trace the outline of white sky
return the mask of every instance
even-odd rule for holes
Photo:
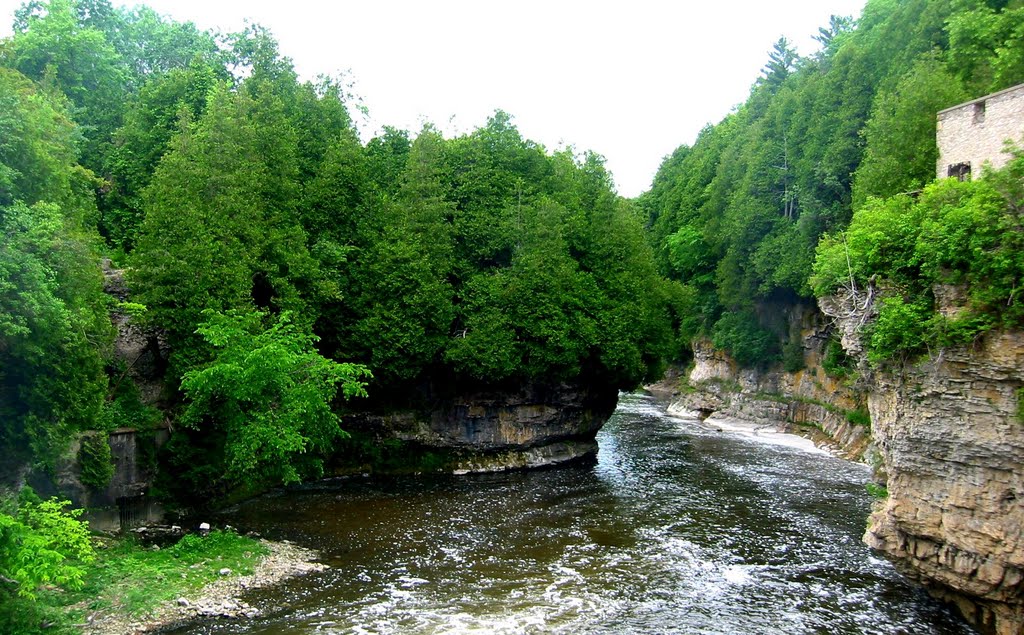
[[[145,4],[180,21],[194,21],[199,27],[238,30],[247,18],[270,28],[302,77],[344,73],[369,111],[369,120],[357,118],[364,137],[370,137],[383,123],[416,131],[428,120],[448,134],[473,130],[497,108],[510,112],[523,135],[552,149],[568,146],[604,154],[621,195],[634,196],[647,189],[661,160],[681,143],[692,143],[704,124],[717,122],[746,97],[777,38],[784,35],[805,55],[817,49],[811,37],[833,14],[858,16],[866,0],[733,0],[729,1],[631,0],[519,0],[501,3],[485,0],[362,0],[358,2],[297,0],[148,0]],[[11,17],[20,0],[0,0],[0,36],[9,34]],[[115,4],[139,4],[134,0],[113,0]]]

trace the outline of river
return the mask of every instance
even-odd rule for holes
[[[330,569],[245,598],[264,613],[250,622],[213,621],[178,629],[175,633],[325,634],[588,633],[786,634],[849,633],[957,634],[974,632],[867,549],[860,540],[871,501],[865,489],[868,469],[821,453],[765,443],[736,434],[713,431],[697,422],[668,417],[660,404],[646,396],[624,395],[616,412],[600,434],[597,460],[558,468],[483,475],[348,479],[259,498],[233,510],[223,519],[239,528],[317,548]]]

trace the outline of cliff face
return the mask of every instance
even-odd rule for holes
[[[680,396],[674,405],[710,418],[731,417],[782,428],[802,422],[815,424],[851,457],[863,452],[886,483],[888,497],[876,504],[863,540],[893,561],[902,572],[918,581],[933,594],[954,603],[966,618],[985,632],[1007,635],[1024,634],[1024,409],[1020,403],[1024,382],[1024,332],[992,333],[973,346],[942,350],[931,358],[884,370],[872,369],[866,361],[862,331],[874,316],[873,288],[855,297],[821,299],[819,312],[804,312],[800,322],[806,369],[796,372],[740,370],[727,356],[703,342],[695,346],[695,365],[688,379],[694,391]],[[855,384],[829,377],[821,367],[823,343],[829,336],[841,341],[846,353],[858,360]],[[863,408],[865,403],[871,419],[870,429],[851,425],[842,412]],[[956,312],[957,295],[936,290],[941,311]]]
[[[114,379],[119,381],[130,380],[135,384],[139,391],[142,403],[153,406],[162,405],[165,375],[169,351],[162,333],[154,328],[141,326],[126,312],[118,308],[111,312],[111,319],[117,331],[114,343],[114,359],[123,367],[122,376]],[[110,260],[103,260],[104,292],[119,302],[126,302],[130,300],[130,292],[125,283],[123,270],[113,268]]]
[[[674,411],[706,418],[712,424],[717,419],[738,419],[771,427],[778,431],[796,432],[810,437],[820,443],[829,445],[848,458],[860,460],[870,451],[870,433],[866,426],[851,421],[849,414],[864,408],[865,396],[845,379],[831,376],[822,369],[821,360],[830,337],[831,327],[818,312],[808,309],[794,309],[789,316],[792,332],[799,332],[806,367],[796,372],[785,372],[777,368],[770,370],[741,369],[724,353],[715,349],[708,340],[694,343],[694,365],[688,376],[691,391],[676,398],[672,406]]]
[[[597,451],[596,434],[614,411],[618,397],[616,389],[574,384],[545,385],[532,383],[517,388],[498,391],[473,391],[443,398],[426,412],[406,410],[384,414],[357,414],[344,417],[344,428],[371,436],[377,440],[398,439],[431,450],[449,451],[458,459],[450,466],[457,471],[487,471],[520,467],[535,467],[568,461]]]
[[[946,349],[937,358],[894,373],[875,373],[869,401],[874,436],[888,475],[888,498],[872,514],[864,541],[893,560],[904,573],[919,580],[936,595],[954,601],[966,618],[985,630],[1005,635],[1024,633],[1024,424],[1018,417],[1018,394],[1024,369],[1024,333],[993,333],[973,348]]]

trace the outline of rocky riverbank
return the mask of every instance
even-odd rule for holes
[[[818,311],[793,311],[789,316],[791,331],[800,333],[804,367],[791,373],[778,369],[742,369],[707,341],[694,344],[694,364],[683,376],[653,388],[672,399],[671,413],[699,417],[711,426],[719,422],[755,422],[774,431],[798,432],[873,466],[880,492],[887,493],[870,517],[864,541],[936,596],[954,604],[967,620],[987,634],[1024,635],[1024,407],[1024,333],[992,332],[970,345],[948,348],[905,363],[876,367],[867,363],[862,339],[864,326],[875,317],[869,302],[852,312],[840,299],[823,298]],[[828,362],[840,341],[844,368]]]
[[[831,322],[809,307],[792,307],[786,317],[788,332],[798,334],[803,360],[802,368],[788,372],[777,366],[769,369],[741,368],[723,352],[714,348],[709,340],[694,341],[692,366],[685,371],[674,370],[662,382],[646,387],[649,391],[671,402],[670,413],[713,421],[718,420],[756,423],[760,427],[771,426],[776,432],[800,435],[844,458],[873,464],[878,460],[871,441],[866,392],[858,385],[852,373],[841,376],[826,371],[824,362],[833,338]]]
[[[234,619],[250,619],[259,615],[259,609],[248,604],[241,598],[250,590],[273,585],[285,579],[325,569],[326,565],[317,561],[318,553],[288,542],[259,541],[269,551],[255,566],[250,575],[237,575],[229,569],[221,569],[222,578],[205,586],[198,591],[161,604],[150,614],[143,618],[130,616],[119,612],[97,612],[87,615],[81,631],[88,635],[132,635],[155,632],[173,625],[209,617],[224,617]]]

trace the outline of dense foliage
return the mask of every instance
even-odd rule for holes
[[[201,496],[314,476],[341,436],[337,415],[344,400],[370,393],[377,408],[485,385],[586,381],[605,389],[628,388],[657,373],[681,330],[691,329],[688,290],[659,276],[635,206],[617,196],[599,155],[550,151],[520,136],[509,115],[499,111],[478,130],[448,140],[428,125],[417,134],[391,129],[364,144],[350,118],[342,85],[329,78],[302,82],[267,30],[256,25],[234,34],[211,34],[144,9],[115,8],[108,0],[34,0],[15,12],[14,34],[0,44],[0,224],[8,238],[0,247],[0,443],[16,461],[55,463],[77,436],[86,480],[98,488],[109,479],[102,430],[155,425],[162,418],[137,399],[125,361],[112,360],[110,312],[114,308],[159,331],[170,355],[163,401],[167,418],[180,424],[162,459],[179,491]],[[103,294],[102,256],[123,268],[132,296],[126,305]]]
[[[81,586],[84,573],[82,565],[91,561],[94,556],[87,526],[76,519],[83,510],[68,510],[69,502],[55,499],[41,501],[31,490],[25,489],[19,500],[0,500],[0,570],[0,602],[5,602],[7,594],[12,592],[24,597],[33,598],[39,585],[50,584],[74,589]]]
[[[948,179],[932,183],[918,197],[902,196],[872,200],[855,213],[850,227],[840,236],[826,236],[819,245],[812,280],[816,292],[823,295],[845,288],[867,289],[873,280],[884,289],[878,319],[869,332],[869,359],[880,362],[933,348],[966,343],[994,326],[1017,327],[1024,325],[1024,309],[1018,296],[1024,273],[1024,237],[1020,215],[1024,208],[1024,156],[1017,156],[1007,167],[987,173],[983,179],[965,182]],[[956,296],[946,311],[938,311],[937,291]]]
[[[89,428],[100,412],[107,384],[103,361],[112,335],[102,283],[95,230],[96,208],[93,191],[99,182],[93,174],[75,164],[76,127],[68,118],[64,99],[47,93],[17,71],[0,68],[0,230],[5,238],[0,243],[0,420],[0,455],[24,459],[33,456],[51,461],[73,432]]]
[[[1015,0],[869,0],[859,21],[835,17],[817,36],[822,49],[808,57],[797,57],[783,39],[776,44],[747,101],[718,124],[706,127],[692,146],[682,146],[664,161],[649,192],[641,197],[660,271],[690,289],[689,305],[699,318],[697,329],[749,366],[773,360],[779,345],[767,346],[750,323],[751,310],[781,301],[791,303],[830,290],[821,275],[839,276],[846,272],[837,249],[852,218],[858,227],[846,235],[846,241],[864,240],[870,224],[880,243],[862,248],[856,267],[867,267],[880,277],[912,278],[922,273],[914,263],[915,239],[922,208],[896,195],[917,191],[933,180],[936,161],[935,116],[938,110],[1024,81],[1023,5]],[[931,302],[917,296],[902,303],[890,298],[874,336],[877,360],[894,351],[920,347],[935,339],[911,337],[891,339],[886,324],[909,323],[932,316]],[[941,241],[942,223],[959,221],[943,217],[930,220],[923,242]],[[761,319],[761,328],[775,328],[776,341],[788,334]],[[871,265],[876,259],[884,259],[890,269]],[[819,272],[814,289],[811,284],[812,268]],[[819,239],[827,234],[826,247],[818,251]],[[914,283],[922,287],[935,278],[921,279]],[[995,312],[1013,314],[1013,306]]]
[[[189,403],[181,418],[183,424],[207,434],[224,434],[224,465],[212,464],[202,466],[209,481],[285,484],[300,481],[302,476],[322,475],[319,457],[331,449],[334,440],[342,434],[337,416],[329,407],[340,386],[345,398],[365,395],[363,378],[369,374],[365,367],[334,362],[319,355],[313,347],[316,338],[291,323],[289,313],[283,313],[266,330],[262,326],[262,316],[258,313],[230,312],[222,315],[207,309],[208,320],[200,325],[198,331],[216,350],[213,360],[204,367],[191,370],[185,374],[181,387]]]

